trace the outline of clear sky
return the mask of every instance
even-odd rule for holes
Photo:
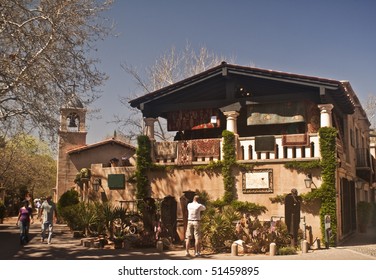
[[[118,36],[109,38],[99,44],[97,54],[102,61],[98,67],[109,75],[109,79],[102,88],[103,96],[93,106],[101,109],[101,119],[88,120],[88,143],[97,142],[114,133],[115,125],[106,123],[113,120],[113,114],[127,114],[126,110],[119,102],[119,96],[132,96],[137,93],[135,83],[121,67],[121,63],[126,62],[141,70],[154,64],[155,60],[174,46],[178,50],[182,50],[188,41],[195,50],[204,46],[211,52],[235,59],[235,64],[244,65],[251,65],[261,68],[314,76],[339,80],[348,80],[361,100],[365,100],[371,94],[376,95],[375,85],[376,75],[376,0],[370,0],[240,0],[117,0],[107,15],[115,21]]]

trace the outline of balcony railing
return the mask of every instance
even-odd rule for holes
[[[256,143],[261,138],[255,137],[242,137],[238,138],[237,159],[242,161],[273,160],[311,159],[320,157],[318,134],[295,134],[293,135],[283,135],[269,136],[273,138],[272,147],[267,151],[258,151]],[[193,140],[164,142],[154,142],[152,147],[153,151],[153,158],[156,163],[168,165],[190,165],[206,163],[222,159],[222,139],[197,139]]]
[[[257,151],[257,137],[249,137],[239,138],[240,142],[240,152],[238,155],[238,160],[265,160],[288,159],[301,159],[316,158],[320,157],[320,153],[318,135],[316,134],[296,134],[292,135],[278,135],[274,136],[275,141],[274,149],[267,151]]]

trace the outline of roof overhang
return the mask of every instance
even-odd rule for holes
[[[129,102],[132,107],[137,108],[143,111],[146,104],[148,104],[178,92],[182,92],[188,88],[199,84],[216,77],[222,77],[225,79],[231,76],[242,77],[250,77],[265,80],[275,81],[297,85],[307,86],[320,89],[318,90],[328,96],[329,100],[334,102],[340,107],[341,111],[347,114],[352,114],[354,111],[354,104],[358,101],[353,98],[354,95],[348,93],[352,90],[350,84],[335,80],[323,78],[270,70],[229,64],[224,62],[220,65],[176,83],[132,100]]]

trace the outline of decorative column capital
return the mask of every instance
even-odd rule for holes
[[[226,116],[227,119],[231,118],[236,119],[237,119],[238,115],[239,117],[239,112],[235,111],[227,111],[222,113]]]
[[[320,110],[320,126],[323,127],[332,127],[332,110],[334,106],[331,104],[319,104],[318,107]]]
[[[237,118],[239,115],[240,114],[236,111],[226,111],[222,113],[226,116],[227,121],[226,126],[226,128],[227,130],[232,132],[235,134],[237,134]]]
[[[157,120],[156,118],[146,117],[148,118],[144,118],[144,121],[147,126],[152,125],[154,125],[154,122],[158,121]]]
[[[334,107],[332,104],[319,104],[318,107],[319,108],[321,113],[331,113],[331,112]]]
[[[154,140],[154,123],[158,120],[155,118],[146,117],[145,119],[144,117],[144,121],[146,125],[145,130],[145,135],[149,137],[150,140]]]

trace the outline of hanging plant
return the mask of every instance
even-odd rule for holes
[[[88,168],[82,168],[76,175],[75,180],[74,178],[74,183],[75,183],[80,187],[82,188],[84,183],[85,182],[89,181],[91,177],[91,170]]]
[[[91,175],[91,170],[88,168],[82,168],[80,171],[80,175],[81,179],[90,179]]]

